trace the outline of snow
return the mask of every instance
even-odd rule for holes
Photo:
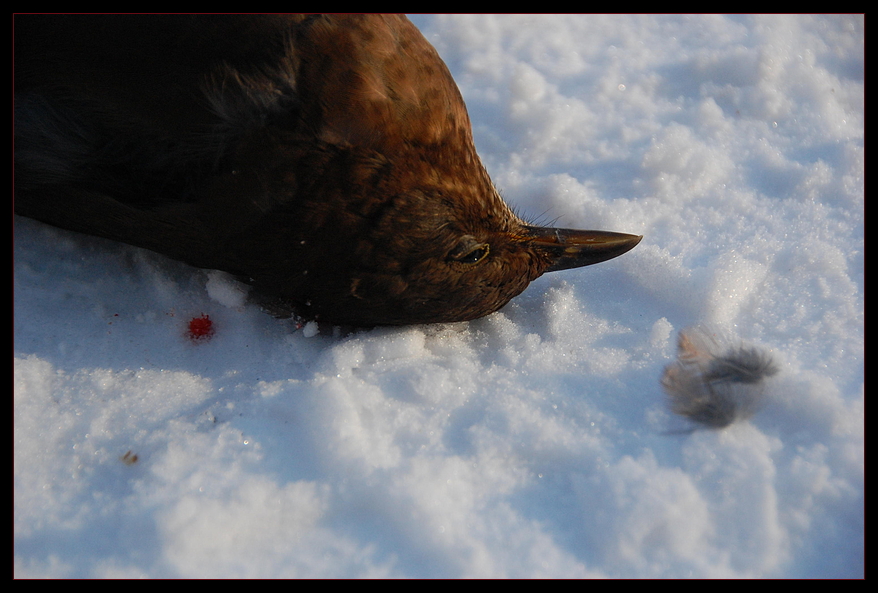
[[[14,228],[14,564],[16,577],[862,577],[864,573],[864,16],[423,15],[411,17],[447,62],[467,101],[479,153],[504,197],[524,216],[556,225],[644,234],[632,252],[602,265],[545,275],[498,313],[474,322],[343,332],[274,318],[246,301],[246,289],[222,273],[194,269],[144,250],[56,229],[18,216]],[[687,421],[670,412],[660,384],[663,369],[675,359],[679,330],[705,323],[760,349],[780,370],[761,385],[767,402],[755,416],[718,430],[686,431]],[[188,321],[209,314],[215,333],[210,339],[188,339]]]

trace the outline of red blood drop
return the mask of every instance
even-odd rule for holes
[[[213,323],[210,319],[209,315],[202,314],[201,317],[195,317],[191,319],[188,325],[188,334],[191,340],[196,340],[209,339],[214,334]]]

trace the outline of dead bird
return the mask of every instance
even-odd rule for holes
[[[354,326],[393,325],[471,320],[498,310],[543,273],[599,263],[628,252],[642,239],[636,235],[532,226],[514,214],[498,194],[477,155],[464,102],[445,64],[419,31],[402,15],[16,15],[14,19],[15,212],[53,225],[146,248],[197,267],[224,270],[253,285],[256,292],[308,319]]]

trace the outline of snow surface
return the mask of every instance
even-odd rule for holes
[[[864,327],[864,20],[862,16],[412,16],[447,62],[467,101],[480,154],[503,196],[525,216],[566,226],[644,234],[635,250],[606,264],[544,276],[500,312],[475,322],[364,331],[347,336],[274,318],[246,302],[246,289],[221,273],[194,269],[143,250],[15,218],[14,518],[15,574],[19,577],[862,577],[864,573]],[[768,405],[753,418],[722,429],[681,433],[687,422],[669,412],[659,383],[663,368],[675,358],[678,330],[705,322],[766,349],[781,370],[764,384]],[[186,338],[188,320],[209,314],[216,334],[209,341]]]

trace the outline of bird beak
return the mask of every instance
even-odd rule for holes
[[[528,238],[536,248],[548,253],[552,262],[546,272],[575,268],[600,263],[624,254],[636,246],[641,241],[642,236],[613,232],[525,226]]]

